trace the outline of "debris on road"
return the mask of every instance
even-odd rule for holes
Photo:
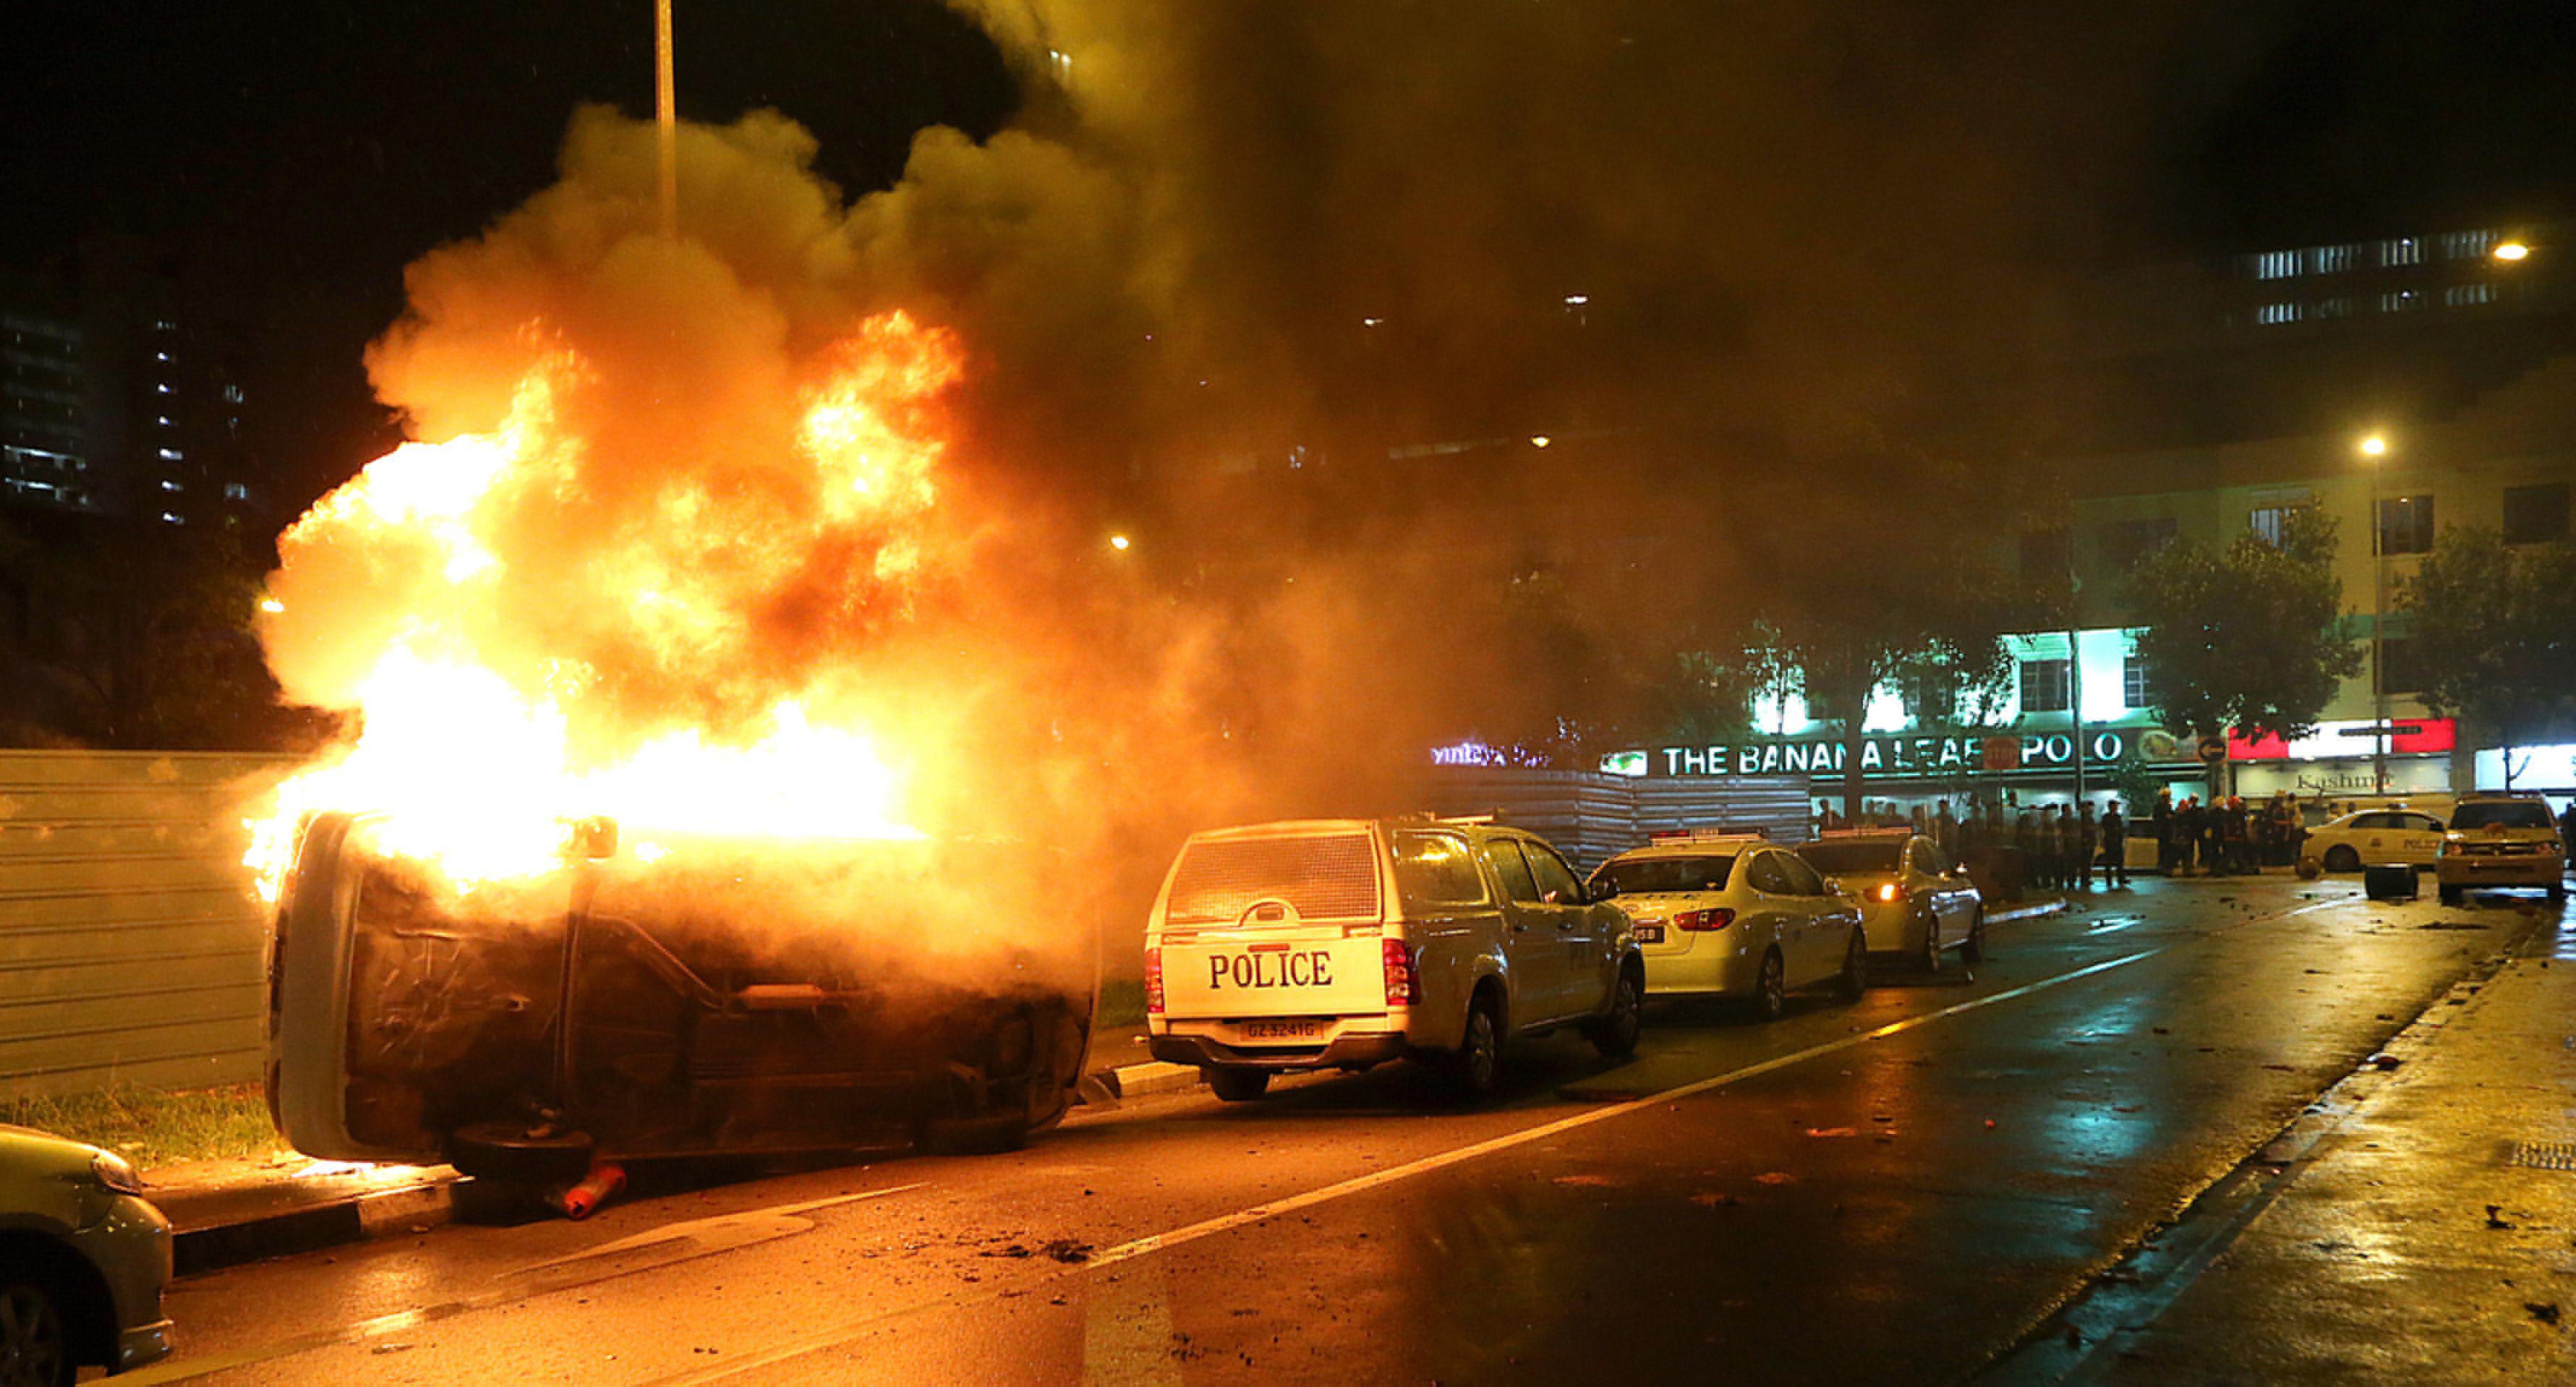
[[[2489,1204],[2485,1206],[2485,1227],[2491,1230],[2514,1230],[2518,1225],[2500,1218],[2501,1205]]]
[[[2555,1326],[2559,1324],[2561,1319],[2560,1306],[2554,1302],[2546,1303],[2526,1302],[2524,1307],[2534,1320],[2544,1324]]]
[[[1855,1135],[1855,1129],[1850,1127],[1812,1128],[1806,1129],[1806,1136],[1810,1138],[1847,1138]]]

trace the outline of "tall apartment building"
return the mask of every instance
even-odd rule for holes
[[[238,343],[192,304],[171,264],[126,247],[105,246],[44,274],[0,277],[0,506],[46,513],[130,518],[149,526],[253,524],[265,518],[257,478],[240,436],[245,397],[240,380]]]

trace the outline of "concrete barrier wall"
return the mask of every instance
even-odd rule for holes
[[[263,1045],[265,912],[240,861],[246,843],[240,822],[247,797],[293,764],[288,758],[235,754],[0,750],[0,1095],[72,1093],[126,1084],[179,1087],[258,1079]]]

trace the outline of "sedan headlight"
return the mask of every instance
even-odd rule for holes
[[[128,1162],[119,1156],[102,1151],[94,1156],[91,1163],[91,1172],[98,1183],[110,1190],[127,1195],[142,1195],[145,1191],[144,1182]]]

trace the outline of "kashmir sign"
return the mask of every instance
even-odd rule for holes
[[[2008,760],[2027,771],[2046,771],[2073,766],[2076,742],[2071,732],[1990,736],[1868,736],[1859,745],[1860,770],[1866,778],[1932,777],[1965,774]],[[1620,752],[1602,758],[1603,772],[1631,777],[1793,773],[1842,775],[1849,753],[1841,740],[1761,739],[1738,743]],[[2087,763],[2108,765],[2130,754],[2137,729],[2088,731],[2085,752]],[[2004,756],[1996,741],[2011,741],[2015,756]]]

